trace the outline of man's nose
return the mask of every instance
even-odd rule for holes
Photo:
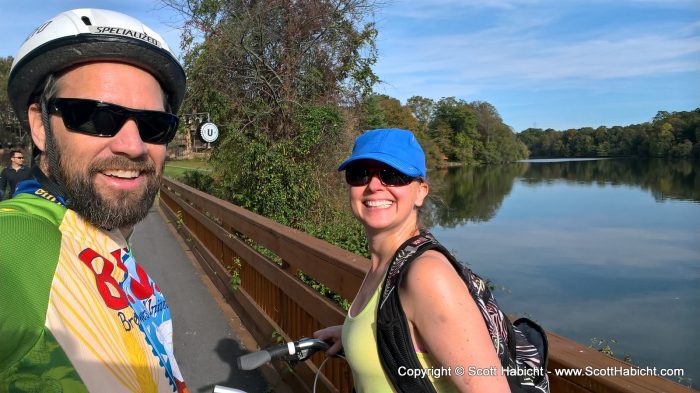
[[[111,138],[110,147],[113,153],[125,155],[129,157],[140,157],[147,154],[147,146],[140,136],[138,126],[134,119],[128,119],[115,136]]]

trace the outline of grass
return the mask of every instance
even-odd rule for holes
[[[207,162],[201,159],[193,159],[189,160],[180,160],[168,161],[165,163],[164,174],[165,176],[177,179],[181,178],[186,171],[191,171],[193,170],[206,172],[210,172],[211,170]]]

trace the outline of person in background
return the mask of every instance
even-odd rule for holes
[[[97,9],[79,9],[63,12],[36,28],[18,50],[8,78],[8,96],[16,114],[33,139],[33,161],[30,178],[19,183],[13,198],[0,204],[0,391],[79,392],[188,392],[173,352],[173,326],[167,301],[156,284],[136,261],[129,242],[134,226],[145,218],[158,192],[166,154],[166,146],[176,134],[178,119],[176,115],[185,91],[185,72],[161,36],[139,21],[122,13]]]
[[[0,200],[2,200],[4,194],[6,199],[11,198],[16,186],[19,182],[28,178],[29,176],[29,168],[24,165],[24,155],[21,150],[16,149],[11,151],[10,158],[10,164],[0,172]],[[5,194],[7,187],[10,190]]]
[[[356,391],[360,393],[389,393],[395,390],[380,361],[377,337],[377,313],[381,289],[391,262],[404,247],[417,237],[429,234],[419,223],[418,212],[429,192],[424,152],[411,131],[396,129],[379,129],[366,132],[356,139],[351,156],[339,166],[338,171],[344,170],[352,212],[364,228],[371,256],[369,269],[349,310],[343,325],[326,328],[315,332],[314,337],[334,342],[327,354],[334,355],[342,346],[353,373]],[[467,287],[444,254],[435,250],[428,250],[412,259],[398,291],[415,352],[423,368],[431,369],[469,367],[481,370],[499,370],[491,375],[453,375],[440,378],[429,377],[436,392],[510,392],[506,378],[500,373],[501,364],[481,314]]]

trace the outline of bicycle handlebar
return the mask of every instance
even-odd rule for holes
[[[303,338],[296,341],[289,342],[285,344],[275,345],[262,350],[250,353],[242,356],[237,359],[237,365],[240,370],[253,370],[272,360],[301,361],[306,359],[319,350],[327,350],[330,345],[319,339],[307,338]]]

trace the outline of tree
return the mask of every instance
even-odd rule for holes
[[[447,97],[440,100],[436,103],[434,115],[430,127],[430,133],[439,139],[438,144],[442,151],[446,153],[450,159],[467,163],[475,161],[477,151],[481,146],[478,132],[476,128],[476,119],[469,105],[465,102],[452,97]]]
[[[588,127],[567,130],[563,132],[552,130],[527,129],[518,135],[519,140],[525,143],[534,157],[611,156],[669,157],[683,157],[700,156],[700,107],[692,111],[682,112],[673,112],[659,111],[650,122],[629,125],[624,127],[616,126],[609,128],[602,126],[595,129]]]
[[[433,117],[435,109],[435,102],[431,99],[418,96],[413,96],[407,100],[407,105],[418,122],[418,126],[422,132],[428,132],[428,126]]]
[[[7,56],[9,57],[0,57],[0,87],[2,88],[2,92],[0,92],[0,110],[4,110],[10,106],[9,101],[7,94],[7,87],[9,76],[10,69],[13,61],[13,57]]]
[[[233,110],[233,116],[244,129],[254,124],[261,126],[266,134],[274,139],[295,136],[299,131],[293,122],[294,112],[306,104],[325,104],[352,101],[371,92],[371,88],[379,80],[370,69],[376,60],[375,38],[377,33],[373,23],[361,22],[373,9],[368,0],[321,0],[310,2],[298,2],[291,0],[254,1],[250,0],[166,0],[167,4],[181,12],[185,19],[182,47],[189,78],[188,101],[184,104],[194,107],[210,104],[221,103]],[[200,36],[204,37],[202,41],[195,40]]]
[[[2,88],[2,92],[0,92],[0,148],[6,146],[13,145],[17,140],[16,135],[13,134],[13,130],[16,130],[19,124],[9,102],[9,98],[7,95],[7,86],[10,69],[14,58],[7,56],[9,57],[0,57],[0,87]]]
[[[667,157],[671,152],[672,145],[674,138],[672,124],[665,122],[659,126],[661,127],[655,127],[654,131],[651,135],[649,149],[650,155],[654,157]]]
[[[468,105],[471,107],[476,119],[476,127],[485,143],[489,143],[497,131],[498,128],[503,125],[502,120],[495,107],[489,103],[484,101],[473,101]]]
[[[415,134],[418,130],[417,121],[413,115],[409,106],[402,106],[400,100],[384,95],[378,95],[377,97],[379,106],[380,106],[386,120],[387,127],[405,129],[413,131]]]
[[[361,110],[360,118],[361,117],[359,130],[363,131],[380,128],[384,128],[388,127],[388,123],[385,112],[380,104],[381,99],[380,96],[374,95],[368,95],[363,101],[360,106]]]
[[[328,203],[321,198],[330,193],[328,189],[340,186],[333,170],[341,153],[345,155],[356,131],[346,123],[356,117],[349,108],[369,94],[378,79],[371,69],[376,60],[375,39],[377,32],[371,20],[374,7],[370,0],[319,0],[302,2],[291,0],[164,0],[165,4],[180,12],[185,21],[181,44],[188,81],[188,89],[182,111],[186,113],[208,111],[223,133],[210,159],[217,182],[214,187],[219,195],[281,222],[299,227],[314,209],[321,211]]]

